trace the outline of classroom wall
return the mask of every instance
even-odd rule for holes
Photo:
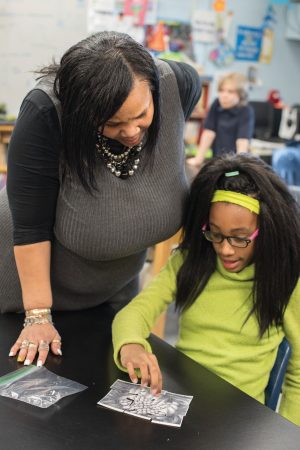
[[[34,84],[34,75],[32,71],[51,62],[52,56],[59,57],[70,46],[86,36],[87,24],[86,18],[87,0],[0,0],[0,59],[1,63],[0,80],[0,102],[6,102],[9,114],[17,114],[21,101],[25,94]],[[220,69],[208,60],[209,46],[202,44],[195,45],[195,54],[198,62],[202,64],[207,75],[212,75],[216,79],[222,73],[234,70],[246,73],[249,65],[256,65],[261,86],[253,88],[250,94],[251,99],[265,99],[269,90],[275,88],[280,90],[283,101],[287,104],[300,103],[299,77],[300,71],[300,42],[285,39],[286,23],[286,5],[275,5],[277,23],[274,24],[275,36],[273,59],[270,64],[263,64],[243,62],[235,62],[228,67]],[[234,14],[228,38],[230,44],[234,47],[237,25],[245,25],[259,27],[269,2],[264,0],[227,0],[227,10],[233,10]],[[193,9],[211,9],[212,0],[158,0],[158,15],[160,19],[190,21]],[[215,96],[215,89],[216,83],[214,83],[210,100]]]
[[[0,0],[0,103],[5,102],[8,107],[8,114],[17,115],[23,96],[34,86],[36,76],[33,71],[50,63],[53,57],[59,56],[69,47],[86,36],[86,0]]]
[[[275,34],[273,58],[269,64],[242,62],[237,61],[226,68],[220,69],[207,59],[211,46],[203,44],[196,45],[195,50],[195,54],[198,62],[202,64],[205,70],[206,74],[212,75],[216,78],[225,72],[232,71],[238,71],[246,74],[249,65],[257,67],[258,76],[261,81],[261,86],[253,88],[250,94],[250,99],[266,99],[269,89],[279,89],[283,100],[287,104],[300,103],[299,77],[300,73],[300,40],[289,40],[285,38],[286,26],[286,17],[287,7],[284,5],[274,5],[276,16],[276,22],[274,25],[274,30]],[[228,40],[231,45],[235,48],[236,31],[238,25],[243,25],[257,27],[261,25],[263,18],[270,0],[226,0],[226,9],[234,12],[233,18],[229,33]],[[213,2],[209,0],[162,0],[159,4],[158,12],[160,17],[165,19],[170,18],[174,20],[183,20],[190,21],[192,11],[195,9],[210,9]],[[216,94],[216,81],[211,92],[211,100]]]

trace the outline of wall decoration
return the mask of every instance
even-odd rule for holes
[[[236,44],[235,55],[235,60],[248,61],[258,61],[260,56],[262,41],[263,32],[262,28],[257,28],[245,26],[239,26],[237,32]]]
[[[204,10],[195,10],[192,15],[192,31],[193,41],[195,42],[210,43],[214,43],[216,40],[216,15],[214,11]]]
[[[147,10],[147,6],[148,0],[125,0],[124,3],[124,11],[123,9],[124,15],[134,16],[134,25],[139,26],[143,26],[145,22],[145,17]]]
[[[283,5],[287,5],[288,4],[290,0],[269,0],[271,4],[275,4],[279,5],[279,4]]]
[[[146,31],[145,44],[149,49],[158,52],[172,52],[172,59],[177,59],[176,54],[180,56],[180,60],[182,59],[180,55],[183,53],[193,60],[193,51],[191,33],[191,28],[190,24],[179,22],[173,22],[161,21],[155,26],[149,25],[145,27]],[[162,57],[167,57],[167,55],[164,56],[160,55]]]
[[[228,66],[234,62],[235,57],[233,48],[225,41],[219,43],[218,47],[212,50],[209,55],[209,59],[217,66],[220,67],[224,67]]]
[[[146,23],[144,24],[154,25],[157,21],[157,14],[158,0],[148,0],[147,4],[147,8],[144,22]]]
[[[108,0],[110,1],[102,0],[89,0],[87,6],[87,27],[88,33],[94,33],[100,31],[114,29],[116,19],[115,10],[115,4],[114,0]]]
[[[225,9],[225,0],[215,0],[212,5],[213,9],[217,12],[223,12]]]
[[[230,65],[234,62],[235,56],[234,50],[231,46],[227,40],[229,30],[233,15],[232,10],[226,14],[218,12],[215,17],[216,17],[216,37],[217,47],[212,50],[209,54],[209,58],[216,66],[221,67],[225,67]]]
[[[263,22],[262,26],[263,32],[261,50],[259,58],[259,62],[269,64],[272,58],[273,50],[274,35],[273,28],[274,23],[276,23],[275,15],[275,11],[272,5],[268,5],[266,13],[263,18]]]

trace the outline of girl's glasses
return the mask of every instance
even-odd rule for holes
[[[231,236],[224,236],[223,234],[206,230],[206,225],[202,228],[202,232],[205,238],[209,241],[215,243],[221,243],[226,239],[231,246],[240,248],[244,248],[248,246],[258,235],[259,233],[259,229],[257,228],[250,236],[246,238]]]

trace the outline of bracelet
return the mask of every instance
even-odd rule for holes
[[[48,323],[53,325],[52,317],[51,314],[47,314],[49,315],[37,316],[29,316],[25,318],[24,322],[23,327],[30,326],[34,324],[46,324]]]
[[[26,317],[29,316],[33,315],[34,316],[47,315],[51,314],[51,309],[49,308],[36,308],[34,309],[26,310],[25,313]]]
[[[53,323],[51,313],[51,309],[49,308],[37,308],[33,309],[27,310],[25,312],[25,318],[24,322],[23,327],[29,326],[35,324],[40,324],[40,325],[49,323],[53,325]]]

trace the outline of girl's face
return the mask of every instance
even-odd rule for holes
[[[153,98],[148,81],[136,79],[133,87],[127,98],[115,115],[110,118],[103,127],[102,133],[104,136],[118,141],[126,147],[131,147],[140,143],[146,131],[152,123],[154,111]]]
[[[220,104],[221,104],[222,108],[227,109],[231,108],[235,106],[239,103],[240,99],[236,86],[233,82],[228,80],[223,82],[218,92],[218,96]]]
[[[258,216],[247,209],[241,206],[225,202],[216,202],[211,205],[209,217],[209,227],[212,232],[221,234],[225,236],[248,238],[258,227]],[[219,257],[224,268],[230,272],[239,272],[252,263],[254,252],[255,240],[248,244],[248,246],[244,248],[234,247],[230,245],[228,241],[225,239],[220,243],[212,243],[214,249]]]

